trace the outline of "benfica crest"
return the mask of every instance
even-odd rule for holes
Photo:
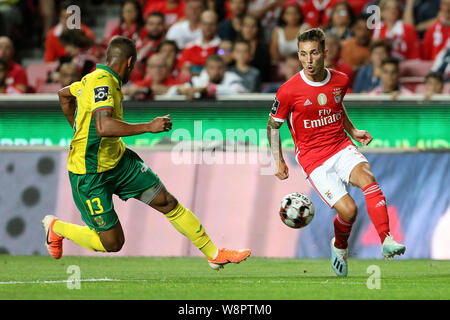
[[[342,99],[341,92],[342,94],[342,89],[338,88],[335,88],[333,91],[334,99],[336,103],[340,103]]]

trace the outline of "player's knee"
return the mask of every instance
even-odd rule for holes
[[[349,222],[353,222],[356,220],[358,208],[354,202],[349,202],[345,207],[340,213],[342,217],[345,220]]]
[[[103,245],[107,252],[119,252],[122,248],[124,244],[125,240],[123,239],[114,239],[116,240],[105,242],[107,243],[103,243]]]
[[[363,184],[362,182],[363,188],[368,185],[373,183],[377,181],[376,180],[374,176],[371,172],[369,172],[365,174],[363,178]]]
[[[161,212],[167,213],[173,210],[176,206],[178,202],[176,198],[169,193],[168,192],[168,197],[166,197],[163,208],[163,211]]]
[[[150,205],[155,209],[165,214],[173,210],[176,206],[178,202],[176,198],[164,189],[161,194],[157,196],[157,201],[153,201]]]

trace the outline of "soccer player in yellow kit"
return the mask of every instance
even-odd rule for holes
[[[126,37],[117,36],[110,41],[106,55],[106,65],[97,64],[96,70],[86,75],[82,80],[60,90],[59,95],[62,110],[74,131],[68,159],[68,168],[74,201],[81,213],[81,217],[88,226],[81,226],[61,221],[53,215],[46,215],[42,221],[46,234],[46,246],[50,254],[57,259],[61,258],[63,249],[63,238],[68,239],[89,250],[104,252],[118,252],[125,242],[121,225],[113,206],[112,195],[116,194],[123,200],[134,198],[143,202],[162,213],[178,231],[187,237],[206,257],[212,269],[218,270],[228,263],[238,263],[246,259],[250,254],[250,249],[238,250],[218,249],[211,240],[202,225],[191,211],[178,202],[176,198],[168,192],[157,175],[153,173],[137,154],[125,146],[120,137],[149,133],[168,131],[173,127],[169,115],[158,117],[147,123],[130,124],[123,121],[122,94],[121,90],[122,84],[127,83],[136,61],[136,49],[134,43]]]

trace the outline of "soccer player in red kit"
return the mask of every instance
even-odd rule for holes
[[[279,132],[281,125],[286,121],[292,135],[295,146],[295,156],[309,182],[327,204],[337,211],[334,221],[335,236],[331,241],[331,260],[332,268],[338,276],[347,276],[348,239],[357,214],[356,204],[346,189],[347,183],[361,188],[365,197],[368,214],[378,233],[383,247],[382,252],[383,256],[388,258],[405,253],[405,246],[396,242],[390,235],[389,222],[385,198],[373,175],[367,159],[359,152],[346,133],[363,145],[369,144],[372,138],[369,132],[357,129],[350,120],[342,102],[349,85],[349,77],[343,73],[325,67],[324,62],[327,51],[325,47],[325,35],[321,29],[315,28],[302,32],[297,39],[299,49],[298,56],[304,69],[292,77],[281,86],[276,95],[267,126],[267,132],[277,169],[276,176],[281,180],[288,179],[289,171],[283,157]]]

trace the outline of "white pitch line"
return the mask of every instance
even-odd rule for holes
[[[69,283],[73,283],[77,281],[82,282],[167,282],[166,279],[155,280],[137,279],[130,279],[126,280],[122,279],[96,278],[86,279],[73,280],[75,279],[67,280],[45,280],[23,281],[14,281],[0,282],[0,285],[9,285],[32,284],[54,284]],[[344,281],[338,282],[318,281],[305,281],[299,280],[294,283],[298,284],[311,284],[334,285],[363,285],[363,282],[350,282]],[[246,281],[240,280],[239,283],[261,283],[261,280],[255,281]],[[269,283],[293,283],[292,281],[276,281],[274,280]]]
[[[9,285],[28,284],[51,284],[68,283],[72,283],[76,281],[85,282],[147,282],[147,280],[128,280],[114,279],[104,278],[101,278],[97,279],[86,279],[72,280],[74,279],[68,280],[46,280],[24,281],[16,281],[0,282],[0,285]]]

